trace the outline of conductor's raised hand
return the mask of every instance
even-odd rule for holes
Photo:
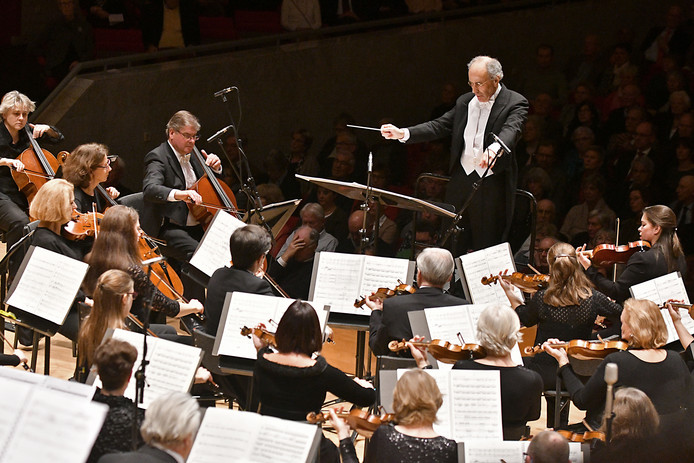
[[[405,134],[405,131],[391,124],[385,124],[380,127],[381,134],[384,138],[389,139],[396,139],[398,140],[403,138]]]

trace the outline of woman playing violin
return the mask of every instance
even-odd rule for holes
[[[521,338],[519,317],[512,309],[500,306],[490,306],[481,313],[477,323],[477,339],[486,352],[486,357],[474,360],[459,360],[453,367],[454,369],[475,370],[495,370],[500,372],[501,384],[502,417],[504,440],[519,440],[526,432],[526,422],[538,419],[540,415],[543,386],[542,379],[538,373],[516,364],[511,357],[511,351]],[[412,353],[419,368],[427,368],[427,359],[423,350],[412,349]]]
[[[23,226],[29,223],[28,212],[28,202],[25,195],[21,193],[11,175],[10,169],[23,170],[25,165],[16,158],[30,146],[30,140],[25,128],[28,122],[28,115],[35,110],[35,103],[25,95],[17,91],[11,91],[4,95],[0,104],[0,116],[2,120],[0,127],[0,229],[8,233],[8,247],[21,238]],[[32,136],[43,141],[60,142],[64,136],[54,127],[42,124],[31,124]]]
[[[626,267],[617,280],[613,282],[599,273],[587,256],[579,252],[578,258],[588,277],[601,292],[620,303],[630,297],[629,287],[677,270],[686,275],[686,264],[680,242],[675,229],[677,223],[675,214],[669,207],[661,205],[655,205],[644,208],[639,229],[640,239],[651,243],[651,247],[648,251],[635,253],[627,260]],[[583,251],[585,246],[576,250]]]
[[[111,170],[108,148],[104,144],[91,143],[78,146],[67,158],[63,167],[63,177],[75,186],[75,199],[77,211],[81,213],[93,212],[93,204],[97,204],[96,211],[103,212],[107,206],[105,199],[95,195],[95,190],[98,185],[106,181]],[[110,198],[115,199],[121,194],[113,186],[106,189]]]
[[[522,324],[527,327],[538,325],[535,344],[540,344],[551,338],[558,338],[563,340],[582,339],[589,340],[597,315],[617,317],[621,312],[621,307],[608,299],[605,295],[595,290],[578,263],[575,249],[570,244],[559,242],[552,246],[547,255],[550,271],[549,287],[535,293],[527,304],[517,298],[510,285],[502,279],[499,280],[513,308],[518,315]],[[542,376],[545,389],[555,388],[557,364],[546,354],[539,354],[527,361],[529,368],[538,372]]]
[[[129,274],[135,283],[135,290],[139,295],[133,303],[133,313],[141,317],[144,310],[143,305],[144,297],[154,290],[152,301],[152,309],[161,312],[170,317],[180,317],[194,313],[202,313],[204,309],[201,303],[196,300],[192,300],[188,303],[170,299],[160,292],[153,284],[142,267],[138,251],[138,242],[140,231],[138,214],[135,210],[125,206],[118,205],[109,208],[104,215],[101,222],[99,234],[95,241],[91,252],[85,257],[85,261],[90,264],[83,286],[88,294],[92,294],[96,286],[96,282],[100,275],[110,269],[120,269]]]
[[[660,417],[661,425],[675,435],[691,427],[687,420],[686,410],[694,406],[694,391],[692,387],[692,379],[685,363],[676,352],[663,349],[668,337],[667,328],[659,309],[652,301],[629,299],[624,304],[624,309],[621,316],[621,335],[629,344],[629,350],[614,353],[607,356],[584,386],[574,372],[565,350],[555,348],[551,345],[558,343],[557,339],[551,339],[543,344],[543,349],[558,361],[560,368],[559,372],[574,403],[579,409],[601,414],[605,405],[606,385],[604,378],[605,368],[608,363],[615,363],[618,367],[618,379],[614,387],[635,387],[644,392],[651,400]]]
[[[435,462],[440,463],[452,463],[458,461],[456,441],[438,435],[433,428],[437,412],[442,404],[442,395],[434,379],[422,370],[408,370],[398,381],[393,391],[393,408],[397,425],[381,425],[373,434],[366,451],[365,463]],[[343,463],[354,463],[358,462],[349,431],[349,426],[331,410],[331,420],[337,431],[340,439],[340,451]]]
[[[261,414],[297,421],[304,421],[309,412],[319,412],[328,392],[356,405],[365,406],[373,404],[376,398],[376,393],[370,382],[357,378],[351,379],[342,372],[328,364],[323,356],[319,355],[322,345],[322,334],[318,318],[314,308],[298,299],[290,305],[279,322],[275,336],[277,350],[274,351],[263,343],[254,335],[253,340],[258,352],[254,373],[254,379],[257,386],[260,403],[259,409]],[[321,461],[339,462],[339,455],[334,445],[324,437],[321,443]]]

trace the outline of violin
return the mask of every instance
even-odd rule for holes
[[[99,226],[104,214],[95,211],[86,213],[81,213],[76,210],[73,210],[71,221],[64,225],[61,232],[62,236],[70,240],[82,240],[88,237],[95,238],[98,232]]]
[[[631,256],[637,252],[646,252],[652,245],[647,241],[638,240],[624,245],[602,244],[597,246],[593,249],[588,251],[581,251],[582,254],[590,258],[593,263],[598,266],[606,266],[618,263],[626,263]]]
[[[510,275],[506,275],[507,271],[506,269],[502,275],[491,275],[488,277],[483,277],[480,282],[484,285],[489,285],[497,282],[499,278],[504,280],[517,287],[523,291],[529,293],[533,293],[541,289],[546,289],[549,285],[550,275],[541,274],[531,275],[520,272],[514,272]]]
[[[671,306],[676,309],[680,309],[683,308],[688,310],[690,317],[694,318],[694,309],[693,311],[694,306],[691,304],[687,304],[680,301],[669,300],[658,308],[663,309],[667,309],[667,304],[673,305]]]
[[[477,359],[486,357],[486,351],[482,346],[475,344],[467,344],[459,345],[438,339],[427,342],[411,342],[415,346],[421,346],[426,347],[433,357],[439,361],[449,364],[453,364],[460,360]],[[396,352],[408,349],[407,341],[403,340],[401,341],[391,341],[388,345],[389,351]]]
[[[393,289],[383,287],[379,288],[369,296],[355,299],[354,306],[356,308],[362,308],[366,302],[367,298],[371,300],[378,299],[383,300],[395,296],[409,293],[410,294],[414,293],[417,289],[412,286],[404,283],[398,279],[398,285]]]
[[[24,164],[25,168],[21,173],[12,168],[11,174],[18,188],[26,197],[30,204],[41,187],[50,180],[54,178],[60,162],[48,151],[41,148],[35,138],[29,124],[23,127],[29,138],[31,146],[22,152],[16,159],[20,160]]]
[[[612,353],[628,349],[628,343],[618,340],[614,341],[596,340],[574,340],[564,343],[552,344],[552,348],[564,348],[569,356],[578,358],[595,359],[601,359]],[[542,345],[531,347],[527,347],[523,350],[526,355],[533,355],[542,351]]]
[[[574,433],[570,431],[564,430],[558,430],[557,432],[567,439],[570,442],[581,442],[579,443],[587,442],[585,443],[595,440],[599,440],[605,443],[606,439],[605,433],[598,431],[587,431],[583,433]]]
[[[258,327],[252,329],[245,326],[241,328],[240,335],[249,337],[253,334],[257,337],[262,341],[276,348],[275,334],[263,328]]]
[[[390,414],[382,412],[380,416],[369,413],[360,409],[353,409],[348,413],[338,412],[337,416],[345,420],[352,429],[361,435],[370,438],[372,435],[381,425],[393,422],[395,417],[394,414]],[[312,424],[324,423],[330,419],[329,413],[319,412],[309,412],[306,417],[307,421]]]
[[[206,229],[217,210],[225,210],[233,213],[237,212],[237,204],[236,199],[230,187],[225,183],[217,178],[211,168],[206,164],[203,156],[197,147],[193,147],[193,153],[204,170],[204,175],[190,188],[197,192],[202,196],[203,200],[202,204],[198,205],[194,204],[188,204],[190,211],[197,221]]]

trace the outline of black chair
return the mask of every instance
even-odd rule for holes
[[[134,193],[117,199],[117,202],[122,205],[130,207],[136,210],[138,214],[142,214],[144,206],[143,192]]]

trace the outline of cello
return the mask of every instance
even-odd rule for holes
[[[202,197],[203,201],[200,205],[188,203],[189,210],[196,220],[206,229],[217,210],[224,210],[231,213],[237,213],[237,203],[234,195],[230,187],[225,183],[217,178],[211,168],[206,164],[205,159],[201,152],[194,146],[193,153],[203,169],[204,174],[189,188],[199,193]]]
[[[41,148],[33,135],[28,123],[24,128],[29,138],[31,146],[22,152],[16,159],[20,160],[25,166],[23,171],[19,172],[14,169],[11,170],[11,174],[18,188],[26,197],[28,202],[31,203],[36,194],[41,187],[50,180],[54,178],[60,162],[48,151]]]

